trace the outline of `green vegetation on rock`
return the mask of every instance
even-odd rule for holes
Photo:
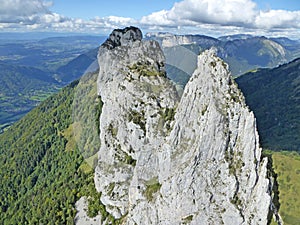
[[[183,222],[182,223],[183,225],[191,223],[191,221],[192,221],[194,216],[192,215],[190,215],[182,219]]]
[[[144,132],[145,135],[146,133],[146,127],[145,116],[145,112],[143,111],[139,112],[135,110],[131,110],[128,116],[128,120],[131,122],[131,121],[137,125],[141,126],[140,127]]]
[[[158,178],[156,178],[158,177],[154,178],[146,182],[146,189],[144,193],[145,196],[150,203],[154,198],[154,195],[160,190],[161,186],[162,185],[158,182]]]
[[[164,71],[159,71],[155,68],[153,66],[152,67],[150,62],[138,62],[129,67],[129,69],[133,72],[135,72],[141,75],[142,76],[164,76],[166,75]]]

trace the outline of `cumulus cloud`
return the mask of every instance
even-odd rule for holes
[[[40,0],[0,0],[0,6],[1,4],[0,13],[0,22],[4,21],[2,20],[13,22],[16,20],[19,20],[25,17],[26,17],[34,15],[39,14],[49,13],[49,8],[52,4],[52,2],[48,2]]]
[[[54,2],[49,1],[39,0],[0,0],[0,29],[13,30],[37,30],[41,31],[46,30],[50,30],[66,32],[70,31],[77,32],[102,31],[106,29],[110,29],[122,26],[128,26],[137,22],[131,18],[120,17],[112,16],[102,18],[98,17],[90,20],[86,20],[75,18],[71,18],[52,12],[51,12],[50,8]]]
[[[300,28],[300,11],[295,11],[275,10],[271,10],[265,12],[261,11],[257,16],[255,19],[255,23],[256,27],[261,28],[271,29],[274,28]]]
[[[43,30],[48,30],[48,29],[56,31],[67,32],[65,31],[72,32],[101,32],[105,31],[110,32],[111,29],[116,28],[128,26],[132,25],[136,21],[130,18],[111,16],[102,18],[98,17],[90,20],[86,20],[75,18],[71,18],[65,17],[55,13],[51,13],[33,17],[30,23],[27,23],[33,25],[27,28]]]
[[[158,12],[153,13],[147,16],[144,16],[141,20],[142,23],[149,24],[153,21],[157,21],[158,24],[163,25],[165,24],[182,25],[209,24],[232,25],[241,24],[248,25],[252,22],[254,18],[256,13],[255,8],[256,8],[256,4],[250,0],[185,0],[181,2],[175,3],[171,10],[167,11],[165,10]]]
[[[173,18],[169,18],[170,16],[169,17],[170,12],[166,10],[162,10],[162,11],[155,12],[147,16],[142,17],[140,22],[143,24],[148,25],[152,25],[169,26],[177,26],[176,24],[176,20],[171,19]]]
[[[54,4],[50,1],[40,0],[0,0],[0,29],[4,29],[8,31],[13,30],[40,30],[38,31],[49,30],[66,32],[70,31],[77,32],[102,31],[108,29],[136,24],[137,22],[131,18],[120,17],[112,16],[102,18],[98,17],[90,20],[86,20],[75,18],[70,18],[50,11],[50,7]]]
[[[260,33],[262,28],[270,31],[275,28],[288,29],[295,29],[300,28],[300,11],[272,10],[265,11],[259,10],[256,4],[253,0],[183,0],[183,1],[175,3],[173,7],[169,10],[164,10],[152,13],[152,14],[142,17],[140,23],[147,26],[174,27],[182,27],[186,26],[195,27],[199,29],[209,26],[215,26],[215,28],[220,30],[228,28],[235,30],[241,28],[245,30],[255,30]]]
[[[272,10],[265,11],[259,10],[256,4],[253,0],[184,0],[175,3],[171,9],[158,11],[145,16],[138,20],[131,18],[114,16],[102,17],[98,17],[88,20],[67,17],[50,11],[53,2],[46,0],[0,0],[0,29],[8,31],[11,30],[50,30],[66,32],[70,31],[75,32],[103,32],[108,33],[114,28],[118,28],[132,25],[140,27],[145,30],[158,30],[169,31],[179,33],[203,33],[217,36],[232,33],[248,33],[263,34],[270,31],[274,34],[289,34],[295,37],[299,36],[300,20],[300,11]]]

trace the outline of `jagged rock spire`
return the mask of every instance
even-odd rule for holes
[[[98,92],[104,103],[100,120],[100,132],[101,148],[99,152],[99,162],[95,172],[95,181],[97,190],[102,193],[101,202],[106,206],[106,210],[116,219],[122,220],[123,224],[159,224],[163,225],[190,224],[266,224],[271,202],[270,189],[270,182],[267,176],[267,158],[261,159],[261,152],[254,114],[247,107],[243,96],[228,71],[228,65],[215,55],[213,50],[204,51],[198,58],[198,66],[185,88],[182,98],[178,100],[175,88],[164,74],[164,57],[158,43],[153,41],[144,41],[139,38],[124,38],[115,34],[126,34],[128,29],[117,31],[108,41],[104,43],[98,57],[100,68],[98,80]],[[136,36],[141,37],[138,31]]]
[[[129,212],[129,202],[138,200],[145,190],[148,181],[158,176],[158,163],[157,152],[163,144],[166,135],[170,127],[172,113],[178,100],[177,91],[169,79],[165,76],[164,63],[165,59],[158,42],[141,40],[140,31],[134,28],[126,28],[122,30],[115,30],[108,40],[100,48],[98,58],[100,69],[98,79],[98,92],[103,102],[102,113],[100,119],[100,133],[101,147],[99,153],[99,162],[95,172],[95,181],[97,190],[102,193],[101,201],[105,204],[108,212],[116,218],[120,218]],[[118,46],[114,48],[107,48],[109,42],[109,46]]]

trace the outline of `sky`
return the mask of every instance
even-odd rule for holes
[[[132,25],[141,28],[144,33],[149,32],[170,32],[178,34],[202,34],[216,37],[224,35],[228,35],[244,33],[255,35],[264,35],[270,37],[284,36],[294,39],[300,39],[300,0],[294,0],[185,0],[70,0],[0,0],[0,32],[28,32],[32,31],[37,32],[64,32],[95,34],[102,34],[106,35],[116,28],[121,28]]]

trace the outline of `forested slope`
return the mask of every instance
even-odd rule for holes
[[[257,119],[258,129],[263,147],[275,150],[283,150],[281,149],[300,151],[300,122],[299,118],[300,112],[300,59],[296,59],[296,60],[273,69],[262,69],[248,73],[236,79],[239,86],[246,98],[246,102],[254,112]]]
[[[80,121],[74,121],[74,103],[76,103],[76,110],[86,117],[85,124],[93,130],[97,125],[97,118],[101,110],[101,103],[96,94],[96,80],[97,74],[89,74],[84,82],[74,82],[55,95],[49,98],[6,131],[0,135],[0,183],[0,224],[73,224],[76,211],[74,207],[77,199],[84,195],[91,195],[95,194],[92,169],[84,159],[94,153],[99,147],[98,138],[92,138],[93,131],[84,131]],[[82,149],[76,144],[81,142],[81,146],[89,145],[95,148],[88,153],[83,154]],[[78,96],[90,96],[87,98],[79,98]],[[76,139],[76,132],[81,132]],[[89,133],[89,139],[84,134]],[[88,107],[79,108],[83,105]]]

